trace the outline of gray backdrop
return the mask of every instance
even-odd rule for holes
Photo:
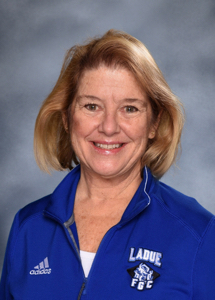
[[[178,95],[184,104],[186,112],[186,123],[182,139],[182,154],[177,168],[172,168],[162,180],[184,193],[195,197],[206,208],[215,213],[215,201],[214,196],[215,174],[214,168],[215,156],[215,120],[214,116],[215,108],[215,0],[109,0],[71,0],[66,1],[46,0],[42,1],[30,0],[0,0],[0,57],[1,69],[0,92],[0,122],[1,126],[0,135],[1,140],[0,157],[1,161],[0,200],[0,269],[2,262],[9,230],[15,213],[26,204],[51,192],[66,174],[56,172],[51,176],[42,173],[35,164],[33,153],[33,134],[35,120],[41,103],[51,90],[58,76],[66,49],[77,43],[83,42],[87,37],[101,34],[111,28],[123,30],[141,40],[148,48],[154,57],[174,92]]]

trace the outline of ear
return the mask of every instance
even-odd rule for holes
[[[68,116],[67,111],[63,111],[62,114],[62,120],[65,131],[68,133],[69,131]]]
[[[153,139],[155,137],[156,133],[157,130],[160,122],[161,116],[163,111],[161,110],[158,115],[156,121],[151,125],[148,138],[151,139]]]

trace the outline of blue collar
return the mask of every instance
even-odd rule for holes
[[[44,211],[44,214],[52,217],[58,220],[62,224],[69,220],[73,214],[73,210],[76,191],[77,187],[80,177],[80,165],[78,165],[68,174],[58,186],[55,190],[51,196],[49,203]],[[140,212],[150,205],[151,199],[150,195],[153,189],[155,184],[155,180],[150,171],[147,167],[144,167],[143,172],[143,179],[140,185],[132,199],[126,209],[119,224],[123,224],[134,217]]]

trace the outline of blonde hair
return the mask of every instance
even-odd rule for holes
[[[147,49],[140,41],[128,34],[120,31],[110,30],[101,37],[92,39],[85,44],[81,45],[76,45],[67,51],[59,77],[52,91],[45,100],[41,108],[37,118],[35,128],[34,145],[36,161],[41,169],[48,172],[51,169],[59,170],[72,169],[74,165],[79,163],[72,147],[69,133],[65,131],[62,118],[62,114],[68,114],[68,120],[73,117],[69,113],[71,105],[76,95],[81,77],[84,71],[98,68],[101,64],[110,67],[120,67],[125,68],[133,74],[140,86],[147,94],[149,98],[153,112],[154,122],[158,124],[155,136],[152,140],[149,140],[147,149],[142,158],[142,166],[147,165],[155,177],[160,178],[169,168],[175,161],[180,143],[180,139],[184,121],[182,105],[178,99],[172,92],[153,58]]]

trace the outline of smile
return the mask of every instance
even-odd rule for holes
[[[95,146],[102,149],[106,149],[110,150],[122,147],[123,144],[106,144],[94,143]]]

